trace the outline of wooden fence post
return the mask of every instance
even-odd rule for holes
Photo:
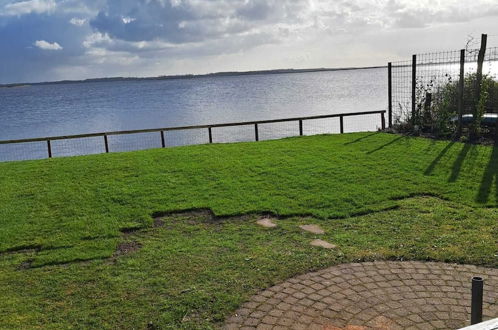
[[[52,141],[48,140],[47,141],[48,157],[51,158],[52,158],[52,153],[51,142]]]
[[[460,72],[458,90],[458,124],[457,135],[459,138],[462,134],[463,122],[464,100],[463,101],[464,95],[464,82],[465,78],[464,73],[465,73],[464,69],[465,65],[465,58],[466,52],[463,48],[460,52]]]
[[[392,64],[390,61],[388,64],[388,120],[389,128],[392,128],[392,121],[393,117],[392,110]]]
[[[478,108],[480,102],[481,96],[482,86],[482,82],[483,74],[482,74],[487,44],[487,34],[482,34],[481,39],[481,43],[480,50],[478,56],[477,70],[476,74],[475,93],[475,97],[473,107],[473,123],[472,127],[471,138],[474,139],[477,135],[477,127],[479,124],[477,121],[478,113],[479,109]]]
[[[166,147],[165,142],[165,140],[164,131],[162,131],[160,132],[161,138],[161,144],[162,148],[165,148]]]
[[[106,134],[104,134],[105,151],[107,153],[109,153],[109,151],[108,138]]]
[[[412,99],[411,103],[412,117],[412,123],[414,127],[416,123],[416,81],[417,69],[416,71],[417,63],[417,55],[413,55],[412,58]]]

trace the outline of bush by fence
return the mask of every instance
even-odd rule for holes
[[[489,48],[481,47],[481,49],[455,51],[414,55],[411,61],[389,63],[389,122],[391,127],[398,131],[416,134],[429,134],[433,136],[445,138],[465,136],[476,139],[482,137],[494,137],[493,131],[498,133],[498,48]]]

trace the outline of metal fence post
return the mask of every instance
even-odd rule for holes
[[[48,157],[51,158],[52,158],[52,153],[51,142],[52,141],[48,140],[47,141]]]
[[[482,318],[483,296],[483,290],[484,282],[483,278],[479,277],[472,277],[472,290],[471,313],[471,324],[473,325],[482,322]]]
[[[458,89],[458,123],[457,136],[461,136],[462,134],[463,122],[463,116],[464,100],[463,102],[464,94],[464,81],[465,77],[464,76],[465,58],[466,52],[463,48],[460,52],[460,73]]]
[[[212,132],[212,128],[210,127],[208,127],[209,139],[209,143],[212,144],[213,142]]]
[[[299,120],[299,132],[300,136],[303,136],[303,121],[301,120]]]
[[[165,142],[165,140],[164,131],[162,131],[160,132],[161,138],[161,144],[162,148],[165,148],[166,147]]]
[[[342,116],[340,116],[340,133],[343,134],[344,132],[344,117]]]
[[[385,130],[386,129],[386,125],[385,114],[383,111],[381,114],[381,122],[382,130]]]
[[[258,125],[256,122],[255,127],[255,141],[259,141],[259,136]]]
[[[392,112],[392,64],[390,61],[388,64],[388,112],[389,128],[392,128],[392,117],[393,119]]]
[[[417,68],[416,70],[417,62],[417,55],[413,55],[412,58],[412,100],[411,104],[412,108],[412,124],[415,125],[416,123],[416,82]]]
[[[104,134],[104,138],[105,148],[106,153],[109,153],[109,151],[108,138],[106,134]]]

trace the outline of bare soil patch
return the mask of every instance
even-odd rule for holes
[[[124,242],[121,242],[116,249],[115,253],[114,253],[113,257],[117,257],[133,253],[139,250],[142,246],[143,245],[138,242],[134,241],[128,241]]]

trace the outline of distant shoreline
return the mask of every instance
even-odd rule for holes
[[[216,77],[228,77],[233,76],[256,75],[281,74],[309,73],[316,72],[339,71],[354,70],[373,69],[384,68],[387,66],[371,66],[367,67],[357,67],[335,68],[323,68],[301,69],[283,69],[269,70],[247,71],[237,72],[239,71],[225,72],[221,72],[193,75],[195,74],[175,75],[169,75],[153,77],[120,77],[98,78],[93,78],[81,80],[67,80],[48,82],[26,83],[0,84],[0,88],[5,88],[26,87],[34,85],[46,85],[69,84],[100,82],[136,81],[155,80],[196,79],[194,78]]]

